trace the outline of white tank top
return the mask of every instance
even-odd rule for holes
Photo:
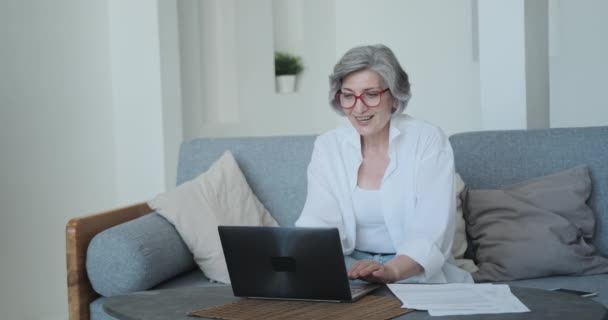
[[[353,200],[356,222],[356,242],[355,247],[357,250],[377,253],[394,253],[395,251],[386,226],[382,210],[381,197],[381,190],[365,190],[357,186],[353,195]]]

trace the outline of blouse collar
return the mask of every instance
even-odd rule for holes
[[[359,155],[361,155],[361,137],[355,128],[350,123],[347,128],[346,141],[349,144],[354,147],[359,151]],[[402,133],[395,125],[394,117],[390,120],[389,137],[389,150],[391,149],[395,139]]]
[[[357,181],[358,169],[362,162],[361,143],[361,137],[355,128],[350,123],[346,131],[345,142],[354,149],[347,161],[349,169],[349,183],[352,191],[354,191],[357,185]],[[395,143],[395,139],[401,134],[401,130],[395,126],[395,118],[393,117],[390,122],[389,137],[389,149],[388,151],[390,160],[383,179],[383,183],[387,177],[390,176],[397,166],[397,160]]]

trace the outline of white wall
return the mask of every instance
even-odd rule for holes
[[[158,5],[147,0],[109,0],[108,12],[110,36],[110,61],[112,92],[112,103],[114,123],[114,136],[116,183],[118,203],[124,205],[149,199],[165,188],[165,160],[164,153],[162,84],[161,73]]]
[[[281,28],[281,24],[275,25],[273,20],[272,1],[244,1],[239,2],[238,10],[239,24],[237,30],[237,38],[239,66],[239,86],[238,91],[241,120],[238,126],[234,125],[228,128],[229,132],[240,131],[240,135],[271,135],[319,133],[334,127],[338,116],[329,107],[327,96],[328,76],[333,66],[334,44],[333,21],[333,8],[330,1],[322,0],[311,0],[301,1],[300,8],[301,23],[308,27],[300,29],[300,37],[303,41],[297,54],[301,55],[305,66],[304,71],[298,75],[297,83],[298,91],[291,94],[279,94],[275,92],[274,59],[275,42],[273,38],[273,28],[277,27]]]
[[[547,0],[526,1],[521,0],[478,1],[478,15],[480,75],[480,88],[482,128],[490,130],[504,129],[549,128],[549,103],[548,32],[548,9]]]
[[[558,0],[493,2],[472,0],[385,0],[372,2],[361,0],[307,1],[299,0],[231,0],[224,4],[226,19],[199,21],[195,10],[182,9],[182,77],[185,109],[184,113],[186,137],[296,134],[321,132],[343,123],[327,106],[327,77],[337,59],[349,48],[359,44],[384,43],[393,49],[411,78],[413,97],[407,112],[441,126],[448,133],[486,129],[541,128],[551,126],[578,126],[606,124],[608,109],[602,99],[602,78],[608,67],[605,61],[608,45],[601,32],[607,29],[606,3],[600,0]],[[299,76],[298,92],[292,95],[278,95],[273,93],[272,53],[274,49],[291,51],[302,56],[307,69]],[[227,40],[230,66],[239,68],[237,74],[230,68],[230,81],[219,81],[221,62],[199,42],[213,37]],[[179,2],[185,7],[215,4],[221,0],[192,1]],[[218,93],[230,95],[230,103],[222,103],[212,97]],[[232,121],[223,121],[217,115],[229,111]],[[518,7],[518,12],[510,13],[499,6]],[[235,55],[228,48],[236,47]],[[483,55],[481,67],[479,50]],[[488,7],[496,11],[489,14]]]
[[[201,75],[202,103],[208,107],[204,109],[204,123],[234,123],[239,121],[238,107],[239,97],[237,93],[239,84],[238,77],[238,71],[241,66],[237,58],[238,53],[237,42],[237,22],[238,18],[236,10],[237,4],[235,0],[205,0],[197,3],[199,15],[198,25],[203,32],[199,33],[201,68]]]
[[[202,3],[198,0],[182,0],[177,3],[179,42],[180,75],[183,110],[183,133],[185,138],[197,137],[200,126],[205,120],[203,104],[203,92],[201,70],[202,70],[201,55],[200,35],[202,31],[199,25],[199,4]]]
[[[304,14],[304,6],[305,2],[300,0],[272,0],[272,4],[273,42],[275,51],[285,51],[291,53],[298,53],[305,49],[306,44],[304,37],[305,31],[309,26],[304,24],[305,15]]]
[[[158,2],[159,26],[160,64],[161,70],[160,74],[162,91],[162,113],[164,144],[165,184],[167,189],[171,189],[175,184],[176,180],[179,150],[184,135],[183,131],[182,94],[181,72],[180,68],[181,62],[179,48],[179,28],[177,0],[163,0]]]
[[[549,15],[548,0],[538,0],[536,1],[525,1],[526,65],[526,78],[527,128],[546,128],[550,127],[550,91],[549,58]]]
[[[527,125],[526,80],[527,71],[526,67],[525,24],[525,7],[524,0],[504,0],[500,1],[479,1],[479,48],[480,70],[480,90],[482,125],[483,129],[525,129]]]
[[[334,127],[339,118],[327,106],[327,78],[337,58],[355,44],[383,42],[392,47],[412,79],[414,97],[407,112],[442,126],[448,133],[480,129],[479,72],[475,49],[474,7],[471,1],[411,0],[404,1],[388,0],[372,4],[361,0],[308,0],[300,3],[303,44],[301,51],[306,67],[297,93],[288,96],[274,93],[272,50],[275,44],[272,0],[234,0],[235,59],[241,72],[237,78],[238,122],[206,120],[198,72],[193,72],[202,54],[199,43],[183,40],[202,35],[185,16],[184,4],[194,5],[197,1],[180,1],[180,30],[177,29],[177,6],[175,1],[112,3],[107,1],[45,0],[5,0],[0,3],[0,199],[2,205],[0,230],[0,319],[65,319],[67,309],[64,224],[72,217],[112,208],[122,203],[139,200],[174,182],[178,146],[182,135],[181,100],[185,105],[183,119],[187,137],[221,135],[263,135],[317,133]],[[601,0],[551,0],[551,126],[608,125],[604,75],[608,73],[608,43],[602,32],[608,30],[607,3]],[[137,166],[140,149],[127,143],[142,140],[153,165],[139,172],[118,168],[122,164]],[[124,41],[125,48],[118,46],[120,37],[139,32],[146,42]],[[117,94],[133,85],[141,93],[135,97]],[[150,52],[143,61],[118,52]],[[130,10],[139,12],[119,23],[117,19]],[[180,56],[176,43],[178,30],[182,52]],[[368,24],[370,13],[380,18]],[[184,95],[179,91],[181,79]]]
[[[1,152],[0,179],[0,197],[2,221],[0,225],[1,266],[0,279],[0,319],[67,319],[67,306],[64,227],[69,218],[85,213],[109,208],[116,204],[113,119],[111,87],[108,11],[104,1],[35,1],[12,0],[0,2],[0,71],[0,148]]]
[[[336,49],[339,56],[354,45],[383,43],[391,48],[410,77],[413,97],[406,112],[440,126],[448,133],[480,129],[480,118],[478,62],[474,60],[475,56],[473,38],[473,18],[472,2],[468,0],[455,1],[435,0],[389,0],[372,2],[363,0],[336,0]]]
[[[2,205],[0,231],[0,319],[67,319],[67,295],[65,265],[65,225],[70,218],[113,208],[119,205],[144,200],[165,189],[165,177],[174,176],[176,155],[166,156],[162,150],[176,150],[181,139],[180,88],[166,82],[176,75],[178,55],[176,51],[159,47],[168,43],[167,36],[176,32],[176,2],[163,0],[160,26],[158,7],[161,3],[146,1],[129,2],[64,0],[51,2],[40,0],[9,0],[0,2],[0,199]],[[165,173],[170,165],[171,173]]]
[[[184,101],[185,137],[214,136],[272,135],[318,133],[328,130],[345,121],[331,110],[328,104],[328,77],[337,59],[351,47],[362,44],[384,43],[393,49],[411,78],[413,97],[407,112],[441,126],[449,133],[480,129],[479,91],[478,63],[475,59],[472,4],[470,0],[455,2],[436,0],[383,1],[371,3],[367,1],[290,0],[286,2],[267,0],[233,0],[235,10],[228,15],[237,25],[225,26],[220,18],[217,23],[199,21],[195,13],[198,6],[209,6],[218,0],[208,0],[203,2],[181,1],[182,76]],[[205,44],[215,37],[235,39],[237,56],[232,58],[232,64],[238,66],[238,73],[233,82],[220,82],[214,86],[231,87],[236,94],[238,115],[233,122],[220,121],[216,116],[223,108],[233,109],[232,103],[226,106],[209,100],[208,95],[214,95],[204,77],[216,78],[221,74],[213,64],[222,62],[205,56]],[[275,94],[272,52],[276,50],[288,50],[302,56],[306,69],[298,77],[298,91],[293,94]],[[202,38],[202,44],[194,44]],[[213,50],[207,53],[214,56]]]
[[[202,2],[192,1],[179,2],[183,93],[184,109],[184,133],[186,139],[203,136],[251,136],[319,133],[335,126],[337,115],[329,109],[327,101],[327,77],[335,61],[333,5],[331,1],[319,0],[300,1],[301,23],[308,27],[299,34],[304,43],[297,53],[304,59],[305,69],[298,79],[298,93],[281,95],[275,92],[273,59],[274,45],[273,0],[232,0],[228,3],[218,0],[207,0]],[[203,19],[209,13],[194,14],[205,7],[215,10],[218,6],[227,18]],[[238,73],[234,74],[232,68],[216,66],[222,62],[238,67]],[[228,104],[222,104],[218,93],[229,97]],[[220,56],[218,51],[231,53],[220,60],[212,57]],[[226,72],[235,76],[225,80]],[[223,39],[216,47],[217,39]],[[236,45],[236,51],[228,50]],[[222,113],[231,115],[222,117]]]
[[[551,106],[550,115],[552,127],[589,126],[608,125],[608,103],[606,98],[608,66],[608,38],[606,34],[608,27],[608,1],[600,0],[554,0],[549,3],[555,7],[550,11],[555,14],[553,23],[550,66],[551,93],[550,91]]]

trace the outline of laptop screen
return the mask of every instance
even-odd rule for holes
[[[231,282],[235,296],[263,298],[344,301],[351,301],[350,288],[338,230],[334,228],[265,227],[221,226],[218,228]]]

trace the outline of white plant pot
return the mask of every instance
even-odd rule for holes
[[[295,91],[296,81],[296,75],[279,75],[281,76],[276,76],[276,88],[277,92],[282,93],[291,93]]]

